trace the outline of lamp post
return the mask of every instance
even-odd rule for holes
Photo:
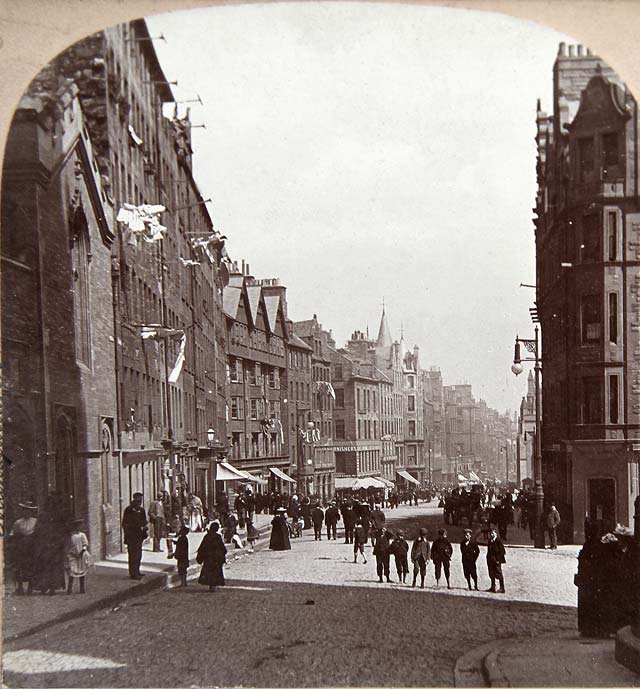
[[[535,382],[535,428],[534,451],[534,477],[536,508],[536,517],[534,547],[545,549],[545,538],[543,521],[544,505],[544,495],[542,477],[542,469],[540,395],[540,382],[541,362],[539,354],[539,331],[536,325],[534,339],[523,339],[516,336],[514,352],[514,360],[510,370],[517,376],[525,369],[521,361],[529,361],[534,362]],[[520,344],[524,345],[526,350],[534,356],[521,360],[520,351]]]
[[[430,438],[428,446],[428,485],[430,492],[432,488],[432,442]]]

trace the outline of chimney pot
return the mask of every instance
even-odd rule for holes
[[[560,42],[559,46],[558,55],[561,56],[565,56],[566,54],[566,43],[564,42]]]
[[[577,54],[578,56],[582,56],[583,54],[583,46],[580,44],[578,44],[577,47]]]
[[[575,46],[574,45],[570,45],[568,48],[569,53],[569,57],[573,57],[574,55]]]

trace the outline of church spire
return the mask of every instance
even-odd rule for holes
[[[393,343],[389,326],[387,320],[385,310],[383,305],[382,313],[378,335],[376,343],[376,348],[390,348]]]

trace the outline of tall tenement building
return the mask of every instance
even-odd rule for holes
[[[637,102],[618,77],[602,60],[581,47],[561,44],[554,67],[553,114],[537,109],[538,189],[536,203],[537,305],[543,337],[542,362],[543,480],[546,500],[555,500],[563,519],[564,538],[578,543],[583,539],[586,516],[604,529],[631,522],[638,486],[636,442],[640,442],[640,239],[638,116]]]
[[[7,145],[2,191],[3,327],[4,397],[10,413],[5,424],[5,451],[15,469],[7,476],[10,501],[33,499],[42,507],[53,494],[67,513],[84,519],[96,556],[110,555],[122,547],[120,518],[134,491],[143,491],[147,505],[159,488],[194,490],[209,504],[213,493],[212,454],[226,445],[225,323],[222,308],[224,241],[216,234],[191,170],[190,120],[164,116],[163,108],[175,98],[158,62],[145,22],[141,20],[96,33],[65,50],[34,79],[18,109]],[[9,503],[7,520],[15,516]]]

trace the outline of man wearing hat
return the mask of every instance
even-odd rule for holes
[[[142,545],[148,534],[146,513],[142,504],[143,500],[142,493],[137,492],[133,494],[131,504],[124,510],[122,522],[122,526],[124,533],[124,541],[127,546],[129,575],[131,579],[138,580],[145,576],[140,573],[140,566],[142,554]]]
[[[17,595],[24,595],[23,583],[27,582],[27,593],[31,595],[33,588],[33,581],[35,569],[35,546],[34,533],[37,522],[36,516],[38,508],[30,501],[24,501],[18,505],[20,509],[20,516],[14,523],[9,533],[9,541],[12,565],[13,564]]]
[[[445,529],[438,530],[438,537],[433,543],[431,549],[431,556],[433,560],[435,568],[436,587],[439,587],[439,581],[442,569],[444,569],[445,578],[447,583],[447,588],[450,589],[450,561],[453,553],[453,549],[451,544],[447,537],[447,533]]]
[[[505,593],[504,582],[504,578],[502,572],[502,564],[506,562],[505,553],[505,548],[502,542],[499,538],[496,529],[492,528],[490,532],[486,558],[489,576],[491,580],[491,586],[488,592],[496,592],[495,584],[497,579],[500,585],[499,593]]]
[[[430,545],[427,539],[427,529],[421,528],[417,539],[413,543],[411,551],[411,559],[413,563],[413,581],[412,586],[415,587],[418,573],[420,571],[421,581],[420,587],[424,588],[426,572],[426,566],[430,559]]]
[[[547,524],[550,541],[550,549],[557,549],[557,529],[561,521],[560,515],[554,503],[551,503],[547,518]]]
[[[314,529],[315,540],[321,540],[321,534],[322,526],[324,519],[324,513],[320,506],[320,502],[316,500],[316,504],[311,513],[311,517]]]
[[[330,540],[332,535],[334,540],[336,540],[337,528],[337,523],[340,518],[340,514],[335,502],[336,501],[332,501],[327,509],[325,513],[325,520],[327,535],[327,539]]]
[[[464,530],[464,536],[460,546],[464,576],[467,581],[469,590],[472,590],[471,580],[473,580],[475,590],[478,590],[478,583],[476,563],[479,556],[479,547],[477,543],[472,537],[472,530],[468,528]]]

